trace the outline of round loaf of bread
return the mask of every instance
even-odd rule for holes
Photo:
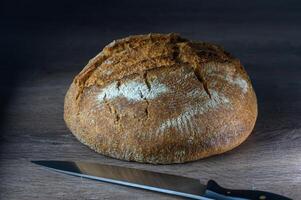
[[[160,164],[181,163],[195,160],[228,151],[242,143],[252,131],[257,117],[257,100],[249,78],[239,60],[233,57],[219,46],[204,42],[193,42],[183,38],[176,34],[150,34],[133,36],[114,41],[105,47],[97,56],[90,60],[83,70],[75,77],[65,97],[64,118],[67,125],[76,138],[95,151],[108,156],[124,160]]]

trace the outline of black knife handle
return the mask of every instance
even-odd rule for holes
[[[241,200],[245,199],[252,200],[292,200],[292,199],[279,195],[267,192],[255,190],[234,190],[223,188],[216,183],[215,181],[211,180],[209,180],[207,185],[207,189],[205,195],[205,197],[212,198],[218,200]]]

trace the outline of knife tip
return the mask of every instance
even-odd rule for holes
[[[39,162],[39,160],[32,160],[29,162],[36,164],[40,163]]]
[[[29,162],[39,165],[44,165],[42,164],[46,161],[40,160],[32,160]]]

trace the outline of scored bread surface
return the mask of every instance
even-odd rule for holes
[[[114,41],[105,47],[102,52],[88,62],[85,68],[75,77],[65,97],[64,118],[67,125],[72,132],[80,141],[99,153],[116,158],[125,160],[161,164],[180,163],[195,160],[224,152],[232,149],[242,143],[252,131],[257,117],[257,106],[256,97],[249,78],[239,61],[226,52],[219,46],[204,42],[193,42],[182,38],[176,34],[149,34],[133,36]]]

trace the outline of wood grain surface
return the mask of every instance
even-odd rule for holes
[[[74,12],[57,10],[55,5],[46,10],[35,11],[31,4],[15,7],[17,13],[22,12],[15,17],[6,16],[7,23],[2,26],[7,27],[1,33],[1,44],[11,46],[7,50],[1,49],[2,57],[8,52],[14,53],[7,63],[14,69],[1,68],[1,73],[6,75],[17,74],[13,81],[1,82],[3,91],[0,98],[7,98],[5,108],[1,112],[4,117],[1,125],[0,156],[0,199],[125,199],[182,199],[171,196],[104,183],[73,177],[52,172],[30,163],[30,160],[48,159],[63,160],[77,160],[103,163],[149,170],[198,178],[204,183],[210,179],[214,179],[223,186],[235,189],[258,189],[281,194],[296,199],[301,199],[301,55],[301,46],[300,5],[280,1],[276,3],[269,1],[263,3],[259,1],[241,3],[234,1],[228,4],[215,1],[210,3],[191,1],[186,4],[176,1],[172,3],[156,1],[140,4],[135,1],[129,1],[128,5],[121,3],[115,6],[115,2],[79,7]],[[65,93],[73,78],[89,60],[101,50],[103,46],[114,39],[133,34],[147,33],[148,32],[178,32],[187,38],[219,43],[241,60],[252,80],[258,98],[259,114],[255,129],[249,138],[241,146],[227,153],[190,163],[171,165],[151,165],[120,161],[97,154],[76,140],[66,127],[63,120],[63,102]],[[32,13],[22,13],[23,7],[28,8]],[[101,15],[96,8],[104,11]],[[9,8],[14,4],[4,4]],[[29,24],[23,27],[24,21]],[[51,15],[52,11],[58,15]],[[42,14],[41,18],[35,17]]]

